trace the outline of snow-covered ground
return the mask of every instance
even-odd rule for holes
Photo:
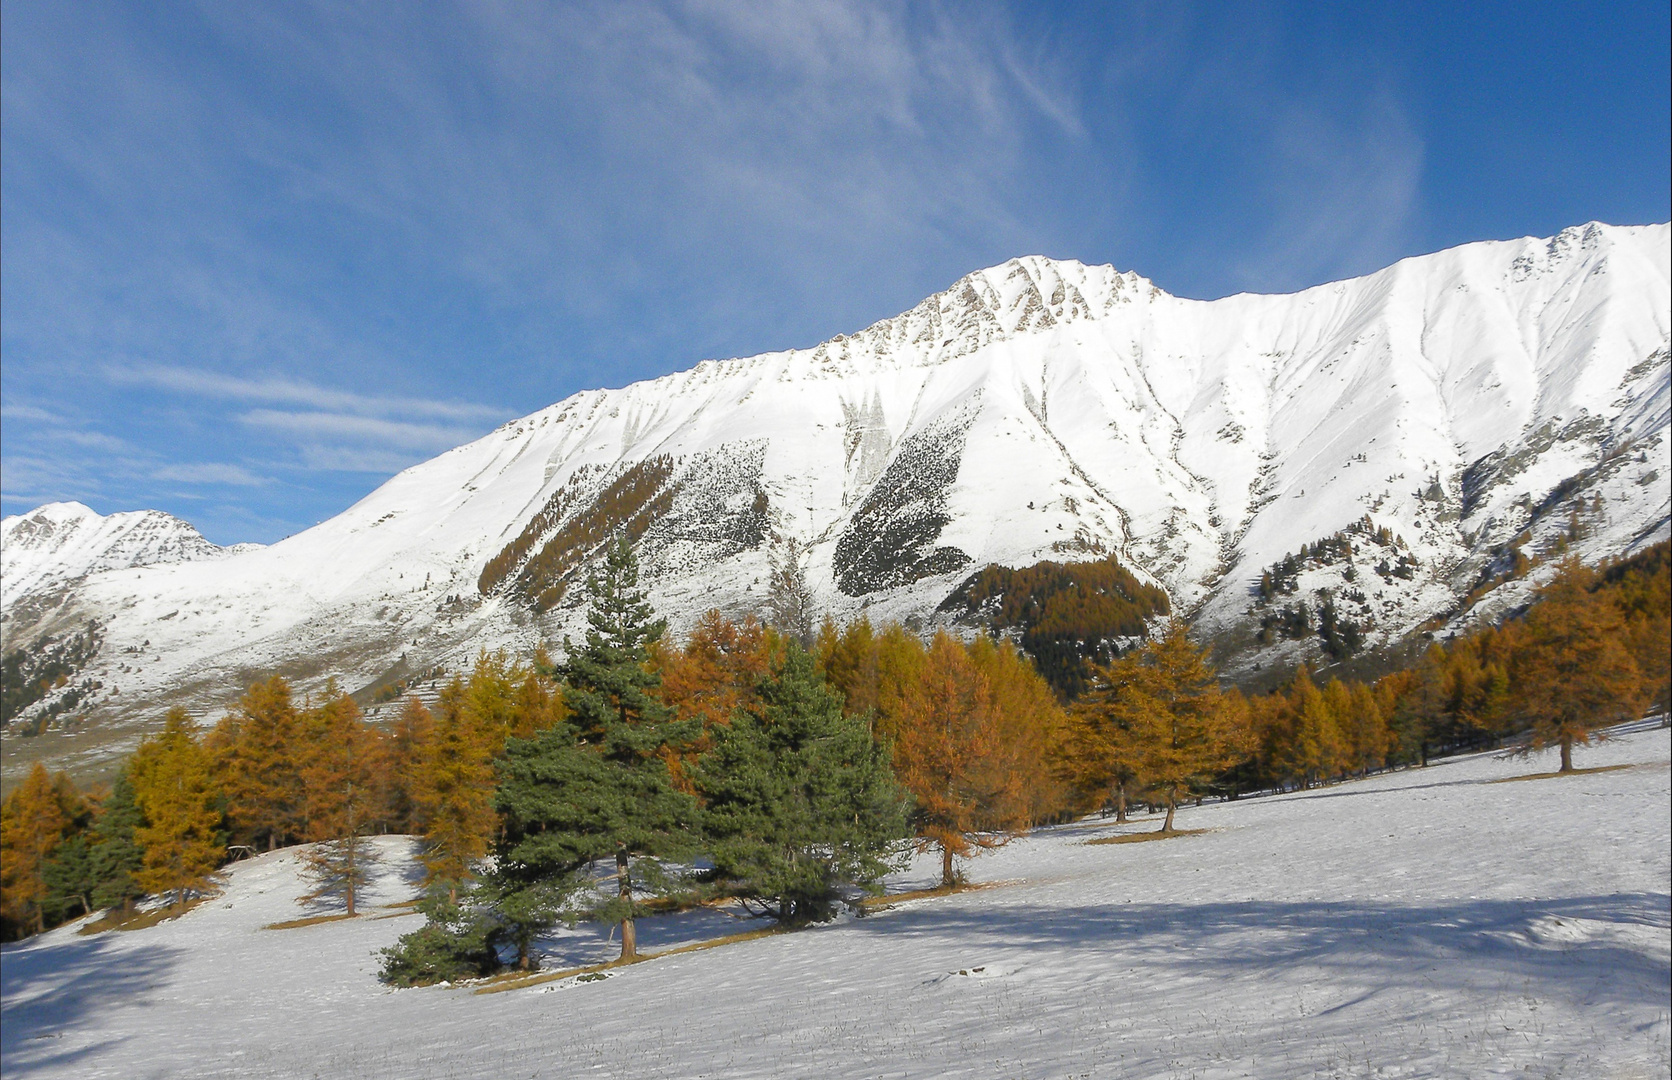
[[[304,915],[293,853],[272,853],[235,866],[222,895],[176,921],[142,931],[79,937],[71,926],[3,951],[3,1058],[6,1077],[1097,1077],[1666,1077],[1672,1057],[1672,802],[1669,731],[1642,727],[1577,757],[1580,767],[1630,766],[1572,777],[1490,783],[1556,767],[1553,752],[1526,760],[1483,754],[1315,791],[1186,809],[1179,824],[1209,832],[1156,843],[1087,846],[1082,841],[1118,830],[1097,820],[1045,831],[970,863],[973,880],[1008,883],[947,898],[907,902],[864,919],[652,961],[586,984],[568,980],[487,996],[459,987],[390,991],[375,982],[376,952],[419,920],[379,909],[360,919],[278,931],[263,925]],[[741,928],[722,912],[645,920],[640,935],[649,950]],[[586,928],[551,941],[548,967],[604,958],[614,951],[601,933]],[[378,905],[409,897],[410,841],[391,837]],[[928,882],[927,860],[893,883],[897,890]]]

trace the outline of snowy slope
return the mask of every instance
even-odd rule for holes
[[[1481,755],[1309,792],[1183,810],[1180,825],[1210,831],[1159,843],[1084,846],[1091,837],[1155,827],[1153,819],[1119,827],[1095,819],[1038,833],[968,864],[973,880],[1003,884],[797,933],[651,961],[584,985],[571,979],[483,997],[461,987],[389,991],[375,983],[376,951],[420,920],[385,907],[357,920],[275,931],[260,927],[303,915],[293,852],[271,853],[233,867],[224,894],[176,921],[142,931],[79,938],[69,926],[0,953],[0,1045],[8,1078],[285,1077],[987,1077],[1457,1077],[1664,1077],[1672,1060],[1672,795],[1668,731],[1637,732],[1578,756],[1578,765],[1629,767],[1559,779],[1490,782],[1555,768],[1554,750],[1529,761]],[[717,913],[642,920],[640,944],[651,950],[748,927]],[[586,929],[545,943],[550,969],[613,954],[601,931]],[[375,903],[399,901],[408,840],[386,837],[387,877]],[[893,882],[895,889],[921,884],[927,864]]]
[[[108,570],[215,559],[260,546],[243,544],[224,549],[204,539],[191,524],[154,509],[101,516],[79,502],[45,504],[29,514],[8,517],[0,521],[0,589],[7,609],[33,595],[52,590],[84,576]]]
[[[309,681],[337,673],[351,690],[471,658],[479,647],[526,649],[575,627],[582,590],[571,588],[543,613],[531,604],[530,562],[580,532],[649,522],[637,543],[655,601],[678,631],[705,610],[760,611],[769,561],[788,537],[801,541],[818,603],[836,617],[927,618],[979,567],[1116,554],[1229,643],[1230,669],[1315,652],[1317,641],[1255,644],[1253,587],[1265,566],[1365,518],[1397,537],[1386,551],[1359,537],[1351,584],[1344,566],[1307,568],[1297,581],[1303,600],[1328,587],[1375,644],[1399,640],[1514,560],[1509,544],[1527,532],[1526,554],[1551,554],[1582,499],[1583,557],[1622,553],[1667,536],[1672,477],[1668,461],[1669,228],[1589,225],[1550,238],[1480,243],[1405,260],[1373,275],[1281,296],[1241,295],[1210,302],[1174,298],[1133,273],[1030,256],[973,274],[900,316],[811,348],[718,362],[622,389],[586,391],[400,474],[340,516],[270,547],[224,560],[103,572],[78,585],[43,617],[7,617],[8,640],[25,642],[95,618],[105,625],[97,718],[151,717],[165,696],[209,710],[225,703],[249,675],[278,670]],[[1403,577],[1373,572],[1380,559],[1413,559]],[[1525,595],[1517,582],[1464,619]],[[479,586],[496,555],[507,575]]]

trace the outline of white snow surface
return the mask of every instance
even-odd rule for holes
[[[29,513],[0,519],[0,595],[6,608],[25,598],[102,571],[215,559],[261,546],[242,544],[223,549],[207,540],[189,523],[161,511],[148,510],[102,515],[75,501],[46,504]]]
[[[466,667],[481,647],[524,652],[578,627],[581,588],[544,616],[506,588],[479,593],[480,573],[561,490],[570,499],[541,544],[631,465],[664,454],[674,463],[672,507],[639,543],[652,600],[678,634],[711,606],[733,615],[761,611],[770,558],[789,537],[801,541],[817,605],[837,617],[926,618],[975,569],[1118,554],[1212,634],[1248,626],[1261,569],[1369,515],[1419,561],[1409,580],[1370,572],[1388,552],[1360,540],[1353,586],[1336,566],[1302,574],[1302,600],[1327,587],[1375,645],[1393,642],[1454,607],[1485,572],[1510,564],[1509,543],[1529,532],[1528,555],[1551,553],[1581,499],[1586,560],[1624,553],[1669,536],[1672,466],[1668,456],[1672,233],[1667,224],[1621,227],[1592,223],[1549,238],[1477,243],[1403,261],[1374,274],[1286,295],[1239,295],[1209,302],[1174,298],[1132,272],[1028,256],[970,275],[900,316],[814,347],[717,362],[621,389],[586,391],[401,473],[339,516],[269,547],[222,559],[97,572],[26,618],[4,608],[8,640],[21,644],[98,619],[106,644],[85,675],[104,684],[92,705],[94,719],[153,720],[170,701],[207,713],[226,705],[256,673],[286,671],[305,685],[336,674],[351,691],[438,666]],[[880,583],[842,575],[843,553],[887,548],[916,567]],[[1318,643],[1281,642],[1228,664],[1293,663]],[[1530,582],[1517,582],[1457,624],[1524,602]]]
[[[4,1075],[21,1078],[394,1077],[1196,1077],[1664,1077],[1672,1063],[1672,749],[1668,731],[1640,723],[1612,742],[1577,753],[1579,767],[1624,766],[1570,777],[1491,783],[1556,768],[1554,750],[1525,760],[1485,753],[1306,792],[1182,809],[1180,826],[1209,831],[1156,843],[1085,846],[1086,839],[1155,828],[1154,818],[1119,826],[1096,819],[1041,831],[967,864],[971,878],[995,887],[901,904],[869,917],[615,969],[601,982],[559,981],[481,997],[464,987],[390,991],[375,982],[376,952],[421,920],[385,907],[357,919],[284,931],[261,927],[304,914],[294,852],[271,853],[232,867],[222,895],[176,920],[142,931],[79,937],[71,925],[1,952]],[[642,920],[641,940],[650,950],[739,930],[737,921],[709,911]],[[546,942],[548,970],[610,957],[603,931],[585,928]],[[411,894],[411,840],[383,838],[386,876],[373,902],[388,905]],[[926,859],[890,883],[894,891],[927,885],[936,868]]]

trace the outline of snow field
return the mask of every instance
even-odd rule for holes
[[[1208,832],[1154,843],[1086,846],[1085,839],[1155,828],[1154,818],[1119,827],[1098,818],[1043,831],[968,863],[970,878],[994,887],[900,904],[862,919],[651,961],[584,984],[572,978],[487,996],[462,987],[391,991],[375,982],[376,950],[420,922],[391,904],[412,895],[412,841],[384,837],[382,877],[361,919],[272,932],[261,926],[306,915],[294,852],[271,853],[230,868],[224,893],[180,918],[144,931],[77,937],[71,925],[4,951],[0,1048],[6,1077],[1415,1077],[1665,1077],[1672,1060],[1672,738],[1641,724],[1608,744],[1578,752],[1579,766],[1625,769],[1511,783],[1490,782],[1555,769],[1554,751],[1519,760],[1485,753],[1313,791],[1183,809],[1179,826]],[[704,911],[642,921],[641,946],[649,950],[751,928],[721,912]],[[612,957],[605,930],[584,926],[547,942],[548,969]],[[931,884],[937,868],[931,856],[889,882],[893,892]]]

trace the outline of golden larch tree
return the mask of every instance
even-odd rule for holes
[[[135,839],[143,851],[143,861],[135,879],[140,887],[152,894],[170,894],[175,905],[182,903],[190,893],[209,889],[209,875],[219,866],[226,850],[220,834],[223,818],[220,793],[211,774],[211,758],[199,742],[197,726],[182,708],[170,709],[162,732],[141,742],[129,765],[136,803],[144,816],[144,823],[135,829]]]
[[[23,783],[0,805],[0,897],[6,921],[17,927],[30,927],[37,933],[45,930],[45,910],[48,893],[45,871],[48,859],[63,840],[72,819],[63,806],[58,787],[44,766],[36,761]]]
[[[1531,727],[1531,749],[1557,744],[1560,749],[1560,772],[1573,772],[1572,746],[1588,744],[1604,726],[1639,716],[1647,698],[1643,677],[1628,648],[1624,621],[1616,604],[1587,590],[1595,576],[1575,559],[1565,560],[1554,579],[1540,590],[1539,599],[1527,612],[1521,644],[1513,660],[1511,697],[1516,714]]]

